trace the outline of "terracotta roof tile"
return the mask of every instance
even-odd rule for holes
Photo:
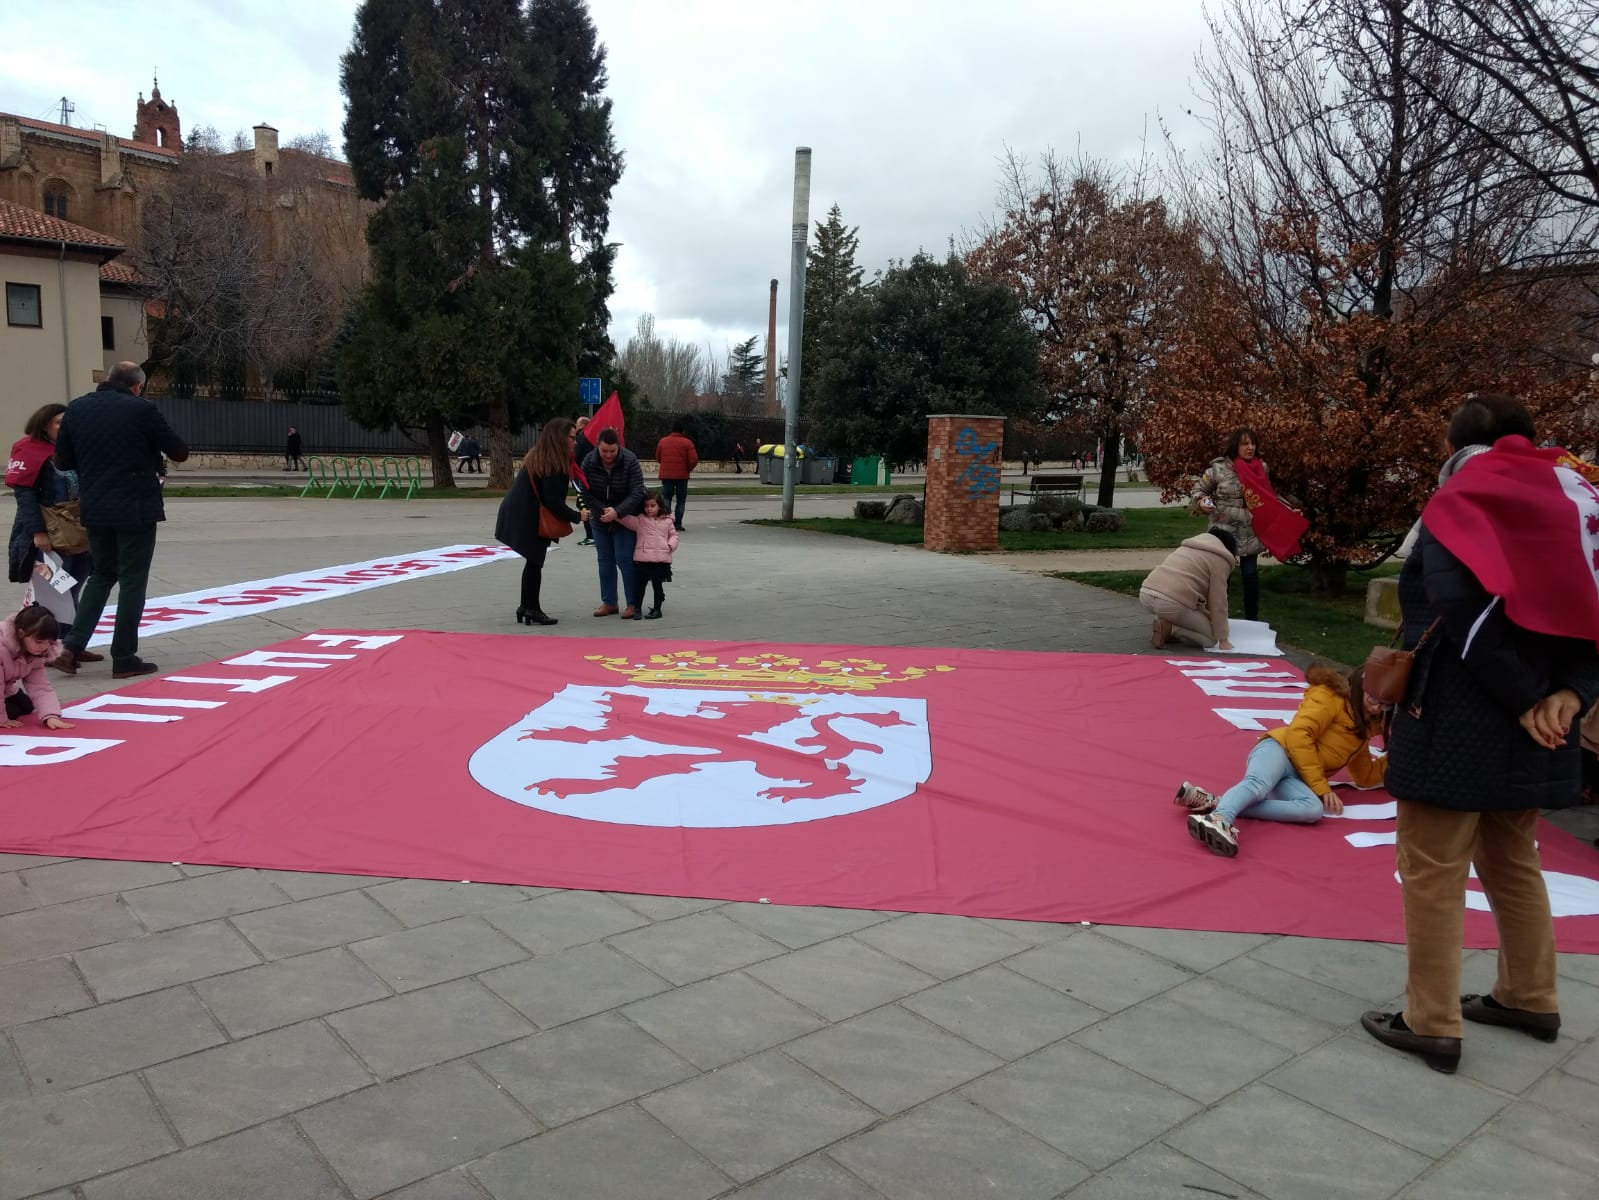
[[[98,275],[102,283],[134,287],[147,286],[152,282],[139,273],[133,266],[121,261],[113,261],[101,264]]]
[[[0,239],[60,243],[64,241],[70,246],[107,250],[114,254],[125,249],[125,244],[119,240],[91,229],[59,219],[10,201],[0,200]]]
[[[46,133],[67,136],[87,141],[98,141],[101,131],[97,129],[86,129],[49,122],[16,114],[0,113],[0,116],[12,116],[23,127]],[[129,149],[175,159],[179,157],[179,151],[174,147],[166,147],[130,138],[116,137],[118,144]]]

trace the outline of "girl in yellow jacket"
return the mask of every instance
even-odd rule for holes
[[[1308,687],[1290,724],[1264,734],[1249,754],[1244,778],[1219,797],[1185,781],[1178,790],[1174,802],[1188,810],[1187,828],[1191,836],[1217,854],[1233,858],[1238,852],[1237,818],[1242,814],[1257,819],[1309,824],[1320,820],[1324,812],[1338,814],[1344,809],[1327,778],[1345,767],[1356,784],[1365,788],[1382,784],[1387,758],[1371,754],[1370,738],[1384,729],[1384,707],[1363,693],[1363,672],[1358,669],[1345,676],[1326,666],[1314,665],[1306,673]]]

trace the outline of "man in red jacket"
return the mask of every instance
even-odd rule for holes
[[[676,530],[682,531],[689,476],[698,464],[699,458],[694,444],[686,435],[684,421],[678,420],[673,423],[670,433],[659,440],[656,452],[663,508],[672,508]]]

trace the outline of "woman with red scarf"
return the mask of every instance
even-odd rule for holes
[[[8,544],[8,580],[17,583],[29,583],[42,554],[52,549],[42,509],[76,498],[76,476],[53,465],[55,438],[66,409],[62,404],[48,404],[37,410],[26,423],[23,436],[11,446],[4,483],[14,491],[16,512]],[[90,573],[90,555],[85,552],[61,555],[65,570],[81,582],[71,593],[75,604],[78,589]],[[101,654],[79,654],[80,661],[99,661]]]
[[[1258,620],[1259,602],[1258,555],[1266,550],[1281,561],[1299,552],[1301,537],[1309,525],[1305,518],[1280,500],[1272,489],[1264,462],[1258,457],[1258,439],[1252,428],[1235,429],[1226,443],[1224,455],[1213,460],[1202,475],[1196,489],[1196,506],[1214,523],[1230,531],[1237,544],[1246,620]]]
[[[1415,548],[1406,560],[1399,581],[1404,647],[1417,651],[1406,696],[1393,713],[1385,786],[1397,801],[1396,864],[1402,887],[1408,968],[1405,1007],[1399,1012],[1367,1011],[1361,1024],[1379,1042],[1420,1056],[1436,1070],[1452,1074],[1460,1059],[1464,1020],[1516,1029],[1550,1043],[1560,1030],[1552,911],[1535,838],[1540,810],[1577,804],[1583,787],[1578,718],[1599,696],[1599,497],[1584,465],[1558,449],[1538,449],[1528,413],[1507,396],[1481,395],[1468,399],[1452,417],[1446,440],[1455,468],[1425,507]],[[1466,886],[1473,867],[1494,916],[1500,944],[1496,982],[1489,993],[1459,994]],[[1472,444],[1492,446],[1473,458],[1452,457]]]

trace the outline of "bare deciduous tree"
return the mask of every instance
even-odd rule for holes
[[[635,383],[638,396],[649,406],[661,409],[673,409],[684,397],[696,394],[706,371],[699,348],[670,336],[663,337],[657,333],[654,314],[645,313],[639,317],[634,336],[629,339],[617,356],[618,363]]]

